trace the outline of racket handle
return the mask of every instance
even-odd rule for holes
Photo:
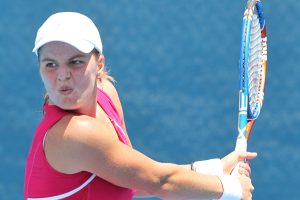
[[[237,139],[235,149],[235,151],[240,152],[246,152],[247,150],[247,141],[245,137],[241,136],[240,135]],[[245,160],[243,161],[239,161],[235,167],[234,168],[231,174],[236,177],[238,177],[240,175],[238,171],[239,169],[239,167],[241,163],[245,163],[247,161]]]
[[[242,152],[246,152],[247,150],[247,138],[246,140],[245,136],[241,135],[243,136],[239,136],[236,141],[235,151]]]

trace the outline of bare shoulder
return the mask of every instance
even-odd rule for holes
[[[117,137],[111,137],[115,134],[113,129],[108,128],[93,118],[88,116],[77,116],[67,115],[50,129],[47,135],[44,149],[49,163],[53,168],[62,173],[71,174],[83,171],[87,171],[93,173],[109,182],[122,187],[135,188],[142,190],[151,186],[156,179],[161,176],[162,171],[161,167],[158,167],[158,163],[127,145],[126,145],[119,141]]]
[[[92,152],[97,153],[97,157],[105,159],[108,155],[108,150],[119,143],[117,137],[111,137],[115,135],[114,130],[100,123],[94,118],[83,115],[80,116],[68,115],[63,118],[49,130],[45,142],[44,150],[48,161],[51,166],[58,171],[69,174],[83,171],[89,171],[88,163],[90,163],[87,159],[92,157]]]
[[[119,100],[119,96],[116,88],[114,84],[114,83],[107,79],[103,79],[101,82],[103,90],[111,97],[113,101]]]

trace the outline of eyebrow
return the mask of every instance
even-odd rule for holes
[[[42,62],[47,62],[51,61],[52,62],[56,60],[49,58],[45,58],[40,61]]]
[[[71,60],[77,58],[83,58],[87,57],[88,54],[77,54],[73,56],[68,59],[69,60]]]
[[[86,54],[77,54],[69,58],[68,59],[68,60],[72,60],[76,58],[83,58],[87,57]],[[49,62],[49,61],[53,62],[56,60],[51,58],[45,57],[47,58],[44,58],[40,61],[43,62]]]

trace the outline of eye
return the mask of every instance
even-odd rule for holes
[[[77,59],[73,59],[75,60],[71,60],[70,63],[72,66],[78,67],[84,64],[85,62],[83,60]]]
[[[48,69],[52,69],[57,68],[58,65],[56,63],[52,62],[48,62],[44,64],[45,68]]]

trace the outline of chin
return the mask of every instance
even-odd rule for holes
[[[53,104],[54,104],[58,107],[64,110],[76,110],[80,107],[79,106],[77,102],[65,101],[56,101],[58,102],[53,102]]]
[[[51,98],[49,95],[50,99],[50,102],[60,108],[64,110],[74,111],[79,110],[82,106],[84,102],[84,100],[83,98],[79,98],[76,96],[71,96],[65,97],[67,96],[61,97],[57,97],[57,96],[51,100]]]
[[[69,110],[70,111],[78,109],[77,108],[77,107],[69,105],[55,105],[64,110]]]

